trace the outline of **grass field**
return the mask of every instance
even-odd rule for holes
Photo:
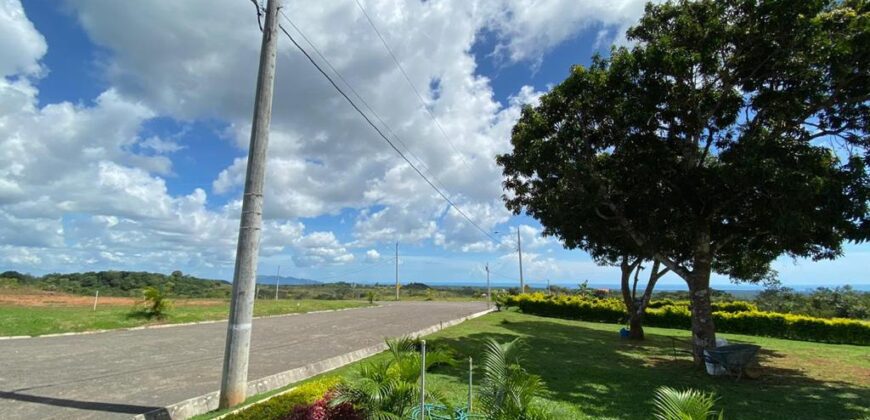
[[[563,418],[593,418],[650,419],[654,389],[663,385],[715,392],[719,398],[716,408],[724,408],[727,419],[857,419],[870,417],[870,352],[867,347],[812,343],[728,334],[720,334],[731,342],[754,343],[762,346],[761,361],[764,376],[756,380],[711,377],[694,368],[689,356],[673,357],[671,338],[688,339],[688,331],[653,328],[647,328],[647,340],[639,344],[618,338],[619,325],[582,322],[538,317],[512,312],[499,312],[452,327],[428,337],[429,341],[448,345],[454,348],[462,361],[469,356],[479,357],[484,339],[493,338],[502,342],[522,337],[525,344],[522,364],[531,372],[542,376],[549,388],[548,403]],[[458,368],[438,368],[426,377],[429,385],[459,402],[466,399],[467,369]],[[354,369],[352,365],[330,374],[347,375]]]
[[[130,298],[101,298],[96,311],[93,310],[93,297],[72,296],[72,295],[10,293],[0,295],[0,336],[35,335],[108,329],[124,328],[155,324],[181,323],[225,319],[228,315],[229,301],[212,299],[181,299],[173,300],[173,307],[166,318],[160,321],[155,321],[132,315],[133,309],[141,301]],[[263,300],[255,301],[254,316],[262,316],[305,312],[366,306],[367,302],[360,301],[300,300]]]

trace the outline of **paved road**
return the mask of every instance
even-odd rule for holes
[[[219,389],[226,324],[218,323],[129,331],[117,331],[87,335],[8,340],[0,340],[0,419],[71,419],[126,418]],[[484,310],[485,303],[404,302],[369,308],[261,319],[254,321],[249,381],[377,344],[386,336],[398,336]]]

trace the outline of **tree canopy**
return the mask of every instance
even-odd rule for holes
[[[697,345],[712,345],[713,325],[705,320],[709,307],[709,279],[711,270],[744,281],[759,281],[771,276],[770,262],[782,255],[823,259],[841,256],[844,241],[862,242],[870,238],[868,207],[870,196],[868,123],[870,92],[870,8],[864,0],[843,1],[701,0],[648,5],[641,20],[626,33],[631,46],[612,49],[608,57],[595,56],[588,67],[574,65],[567,79],[542,96],[538,106],[525,108],[512,133],[512,152],[497,157],[505,175],[506,205],[516,213],[525,212],[540,220],[547,234],[559,237],[567,247],[584,249],[599,261],[614,263],[614,256],[629,255],[656,259],[688,282],[699,325],[694,328]]]

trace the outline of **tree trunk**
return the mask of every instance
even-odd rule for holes
[[[704,362],[703,351],[715,347],[715,327],[712,315],[712,308],[709,284],[711,272],[711,268],[709,263],[706,264],[696,265],[690,276],[689,286],[692,316],[692,340],[695,365],[702,366]]]
[[[644,340],[644,333],[642,325],[642,315],[637,312],[639,311],[631,311],[629,315],[630,317],[630,330],[629,339],[634,340]]]
[[[629,285],[632,272],[639,267],[641,260],[639,257],[634,263],[629,263],[629,257],[623,256],[620,264],[621,272],[621,290],[625,306],[629,317],[630,325],[630,329],[629,338],[643,340],[643,332],[641,324],[642,319],[638,313],[631,287]]]

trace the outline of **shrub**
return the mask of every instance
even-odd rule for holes
[[[750,302],[744,301],[729,301],[725,302],[714,302],[712,305],[714,312],[726,312],[733,313],[751,311],[758,311],[759,309],[756,305]]]
[[[291,418],[297,407],[308,407],[323,399],[326,394],[342,382],[338,376],[331,376],[303,384],[284,394],[254,405],[224,418],[228,420],[278,420]],[[298,417],[303,420],[307,417]]]
[[[681,391],[668,387],[659,387],[656,391],[654,402],[655,408],[654,413],[654,417],[659,420],[700,420],[717,419],[722,420],[724,417],[724,411],[714,412],[713,407],[716,400],[714,393],[706,393],[692,389]]]
[[[870,345],[870,322],[856,320],[816,318],[808,316],[759,311],[755,309],[755,305],[747,302],[723,302],[713,314],[714,320],[718,331],[723,332],[775,337],[798,340],[865,345]],[[622,323],[628,318],[622,301],[615,299],[597,299],[579,296],[546,296],[540,293],[507,296],[505,305],[517,307],[524,313],[546,316],[597,322]],[[647,310],[644,320],[645,325],[656,327],[686,329],[691,328],[691,316],[688,306],[672,301],[670,304]]]
[[[713,302],[712,307],[714,312],[731,312],[758,311],[759,309],[757,305],[751,302],[743,301],[726,301],[722,302]],[[685,300],[678,300],[676,301],[669,299],[651,301],[646,307],[650,309],[657,309],[671,306],[674,307],[683,307],[687,308],[690,306],[690,302]]]
[[[134,309],[129,315],[131,317],[141,317],[151,319],[156,319],[161,320],[165,318],[168,312],[172,307],[172,303],[168,296],[172,287],[172,283],[166,283],[165,285],[155,286],[148,286],[142,289],[143,301],[140,307]]]
[[[347,402],[336,404],[332,403],[333,393],[328,393],[313,403],[298,405],[294,407],[289,416],[283,417],[288,420],[364,420],[364,415],[351,404]]]

